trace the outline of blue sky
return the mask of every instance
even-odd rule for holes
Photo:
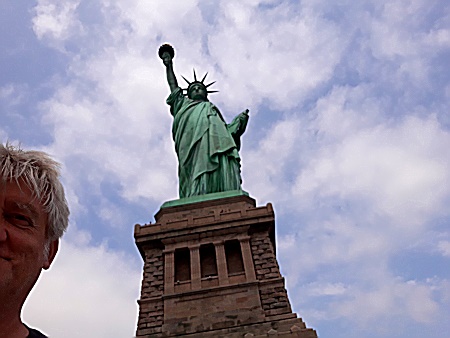
[[[72,212],[70,228],[63,239],[60,252],[51,270],[43,274],[24,309],[24,321],[54,337],[133,337],[135,330],[142,264],[131,234],[136,223],[148,223],[164,201],[177,198],[177,164],[171,137],[171,118],[165,100],[169,92],[163,64],[157,56],[158,46],[168,41],[176,48],[175,70],[181,84],[181,75],[191,78],[193,66],[200,75],[208,71],[219,93],[210,96],[228,121],[248,107],[251,117],[241,150],[243,186],[260,205],[273,202],[277,220],[277,253],[293,308],[323,338],[448,338],[450,307],[450,151],[450,10],[445,0],[338,1],[322,0],[288,1],[214,1],[64,0],[0,1],[0,139],[51,152],[63,165],[63,178]]]

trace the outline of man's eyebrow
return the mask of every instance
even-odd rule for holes
[[[37,218],[39,217],[39,213],[38,211],[33,204],[29,203],[23,203],[15,201],[10,201],[11,204],[19,209],[28,211],[33,217]]]

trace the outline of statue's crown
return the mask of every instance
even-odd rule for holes
[[[202,85],[205,89],[207,93],[212,93],[219,92],[214,90],[212,91],[208,90],[207,88],[214,84],[217,81],[214,81],[206,85],[204,82],[208,74],[207,72],[202,79],[201,81],[197,80],[195,69],[193,70],[194,80],[192,82],[188,80],[183,76],[181,77],[188,83],[188,87],[184,89],[182,89],[186,91],[186,95],[188,95],[193,85],[198,84]]]

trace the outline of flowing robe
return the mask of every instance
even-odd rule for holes
[[[241,189],[239,146],[239,138],[245,130],[249,115],[243,113],[237,116],[230,125],[226,124],[220,112],[215,105],[208,101],[199,101],[190,99],[182,94],[181,88],[177,88],[168,96],[167,103],[171,107],[170,111],[174,118],[172,132],[179,163],[178,171],[179,179],[179,194],[181,198],[217,192]]]

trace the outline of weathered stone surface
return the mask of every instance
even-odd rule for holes
[[[223,199],[165,208],[161,209],[155,217],[157,222],[153,224],[135,226],[135,237],[138,248],[144,260],[144,266],[138,324],[136,337],[229,337],[264,337],[270,336],[284,337],[317,338],[315,331],[307,328],[302,320],[292,313],[283,278],[280,273],[275,254],[275,224],[272,206],[256,207],[255,201],[247,196],[240,196]],[[228,259],[223,250],[224,243],[236,243],[240,246],[244,271],[237,274],[230,274],[227,270]],[[210,270],[217,275],[202,277],[202,261],[198,249],[204,245],[214,245],[218,270]],[[175,281],[175,250],[184,250],[190,255],[184,264],[189,264],[190,279],[185,281]],[[177,262],[183,261],[183,255]]]

